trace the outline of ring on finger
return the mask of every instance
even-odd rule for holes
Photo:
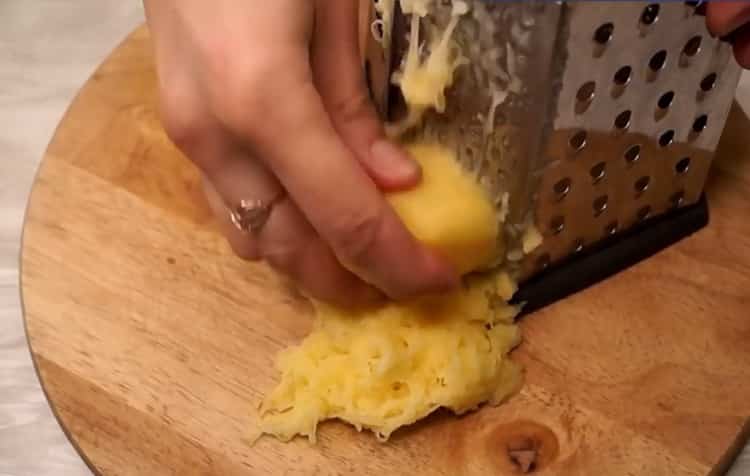
[[[277,204],[287,195],[283,192],[272,199],[267,201],[260,199],[243,199],[236,205],[230,208],[230,219],[234,226],[240,231],[244,233],[251,233],[256,234],[260,232],[268,220],[273,210],[273,207]]]

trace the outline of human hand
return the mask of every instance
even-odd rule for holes
[[[708,1],[706,5],[706,18],[708,27],[712,34],[732,42],[735,56],[739,64],[745,68],[750,68],[750,2],[744,1]]]
[[[387,140],[368,96],[361,65],[357,24],[358,2],[347,0],[275,0],[270,2],[225,0],[144,0],[148,21],[154,41],[163,123],[170,138],[203,172],[208,200],[236,254],[249,260],[264,259],[316,297],[336,303],[357,303],[377,298],[381,293],[397,298],[454,287],[458,279],[451,265],[415,241],[385,200],[382,191],[412,187],[421,179],[419,167],[407,154]],[[229,211],[243,200],[259,200],[274,204],[265,224],[257,231],[243,232],[233,225]]]

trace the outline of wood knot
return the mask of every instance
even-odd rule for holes
[[[530,474],[542,470],[554,461],[559,453],[559,444],[558,439],[552,430],[546,426],[530,421],[516,421],[495,427],[488,441],[488,451],[500,470],[502,474]]]

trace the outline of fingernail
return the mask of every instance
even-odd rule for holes
[[[386,177],[391,180],[402,181],[407,181],[415,179],[419,177],[421,173],[421,169],[418,163],[409,156],[404,150],[387,140],[378,140],[372,145],[370,150],[371,156],[371,166],[379,176]]]

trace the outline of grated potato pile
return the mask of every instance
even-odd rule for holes
[[[508,274],[502,273],[465,276],[463,288],[445,295],[424,297],[404,303],[388,303],[376,308],[356,311],[339,309],[314,301],[316,313],[313,331],[300,344],[282,351],[276,360],[281,383],[262,401],[260,431],[284,441],[303,435],[314,442],[319,422],[339,418],[359,429],[369,429],[384,441],[397,429],[420,420],[442,406],[458,414],[473,410],[483,403],[499,404],[521,386],[521,370],[507,356],[520,341],[520,331],[513,321],[520,308],[507,304],[517,287]],[[408,144],[407,149],[423,168],[423,181],[415,189],[390,195],[389,201],[414,236],[449,259],[462,274],[477,270],[504,253],[496,211],[482,187],[460,167],[452,150],[436,144]],[[459,17],[467,12],[466,3],[454,0],[454,20],[431,46],[427,58],[419,59],[418,17],[428,14],[431,0],[400,0],[403,11],[413,12],[412,45],[394,82],[400,85],[411,111],[405,123],[396,126],[397,134],[418,124],[426,108],[444,109],[444,91],[452,82],[454,71],[463,63],[450,39]],[[380,9],[392,7],[392,1],[381,0]],[[539,238],[529,237],[530,244]]]

